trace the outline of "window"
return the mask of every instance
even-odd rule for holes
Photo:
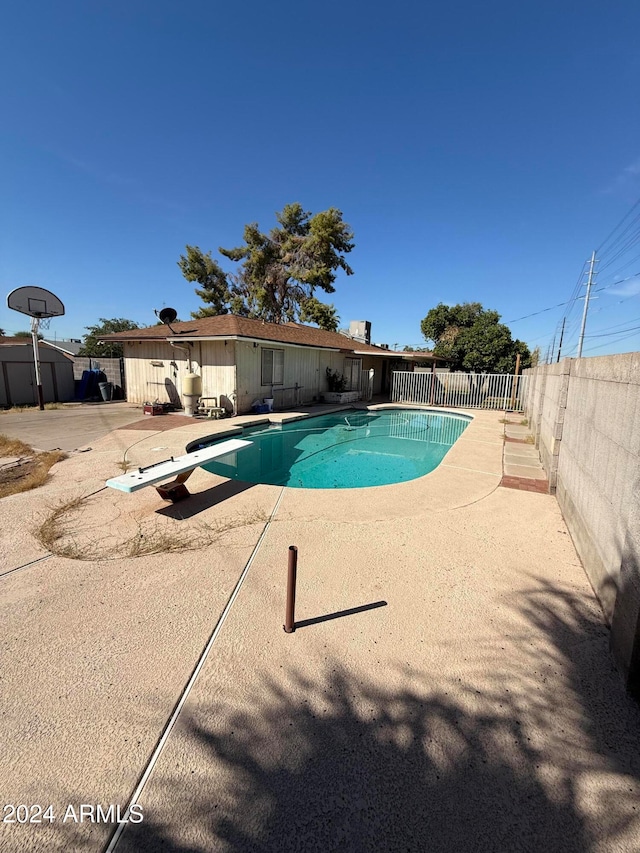
[[[262,376],[261,381],[261,385],[276,385],[283,384],[284,380],[284,350],[280,349],[272,349],[262,348],[262,368],[261,372]]]

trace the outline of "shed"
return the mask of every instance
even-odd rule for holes
[[[32,342],[31,338],[0,337],[0,406],[27,405],[37,405],[38,401]],[[40,341],[38,346],[44,402],[65,402],[74,400],[73,360],[57,349],[48,345],[44,341]]]

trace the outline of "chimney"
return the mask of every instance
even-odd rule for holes
[[[362,343],[369,344],[371,343],[371,321],[361,320],[359,321],[350,321],[349,330],[349,334],[351,338]]]

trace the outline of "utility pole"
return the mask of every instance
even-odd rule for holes
[[[594,271],[596,260],[596,253],[594,249],[591,257],[588,277],[586,294],[579,340],[577,358],[580,358],[582,354],[583,343],[590,296],[591,288],[593,283]]]
[[[550,357],[549,362],[553,362],[553,355],[555,351],[555,343],[557,331],[557,326],[556,328],[556,332],[554,332],[554,334],[550,350]]]
[[[566,318],[567,317],[563,318],[562,327],[560,337],[558,352],[557,359],[556,361],[559,362],[560,358],[561,349],[563,340],[564,331],[565,327]]]

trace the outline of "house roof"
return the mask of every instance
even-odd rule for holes
[[[4,336],[0,338],[0,346],[21,346],[33,343],[32,342],[32,339],[25,337],[18,337]]]
[[[44,342],[58,350],[68,355],[74,356],[77,355],[82,346],[82,342],[73,340],[53,340],[45,339]]]
[[[226,314],[174,323],[169,327],[160,325],[106,335],[100,340],[117,342],[126,341],[197,339],[234,338],[244,338],[302,346],[331,349],[360,354],[394,357],[404,357],[406,354],[359,342],[336,332],[331,332],[297,323],[274,324],[230,314]],[[434,359],[431,353],[424,353],[425,359]]]

